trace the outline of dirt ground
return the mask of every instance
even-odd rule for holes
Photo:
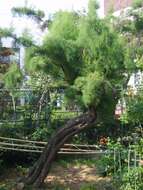
[[[86,165],[76,166],[70,166],[66,168],[56,165],[58,166],[54,167],[48,177],[47,177],[45,181],[45,185],[47,185],[47,187],[51,188],[56,184],[65,187],[69,188],[71,190],[79,190],[86,184],[93,184],[92,186],[96,185],[95,186],[95,189],[98,190],[112,190],[113,188],[111,184],[111,179],[108,177],[103,178],[98,175],[95,167],[90,167]]]
[[[40,190],[80,190],[86,185],[91,185],[93,190],[93,187],[95,187],[95,190],[115,190],[112,186],[110,178],[108,177],[103,178],[98,175],[97,174],[96,168],[91,166],[86,165],[82,165],[76,166],[71,164],[68,166],[63,166],[56,163],[55,163],[52,168],[50,173],[46,179],[45,178],[45,183],[43,188],[40,188]],[[0,177],[0,185],[5,184],[7,188],[11,186],[9,185],[16,183],[19,177],[23,175],[21,170],[13,169],[11,168],[2,175]],[[11,190],[14,188],[8,188],[5,190]],[[34,190],[36,189],[28,188],[28,190]]]

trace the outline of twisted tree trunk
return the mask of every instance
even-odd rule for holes
[[[31,170],[25,180],[25,184],[30,185],[34,185],[35,187],[39,187],[44,181],[49,172],[53,161],[55,160],[57,153],[64,144],[72,137],[76,134],[80,133],[83,130],[89,127],[91,127],[91,125],[95,123],[96,119],[96,115],[95,111],[92,110],[92,111],[70,120],[70,122],[69,120],[65,126],[65,127],[59,129],[52,137],[48,144],[46,146],[38,161]]]

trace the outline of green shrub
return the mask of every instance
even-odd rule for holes
[[[120,189],[121,190],[142,190],[143,188],[143,168],[141,167],[135,167],[137,168],[133,168],[128,172],[129,171],[124,172],[123,176],[122,177],[122,184],[123,184]]]
[[[99,175],[104,176],[112,174],[114,170],[114,162],[113,157],[109,154],[110,155],[106,155],[101,158],[101,159],[97,161],[97,168]]]
[[[5,182],[1,184],[0,185],[0,190],[15,190],[15,187],[16,183],[14,182],[8,181],[6,182]]]
[[[24,175],[27,173],[27,168],[24,167],[20,165],[19,164],[16,168],[18,172]]]
[[[46,141],[47,143],[47,141],[51,135],[53,133],[54,129],[49,127],[50,128],[46,127],[38,127],[38,129],[37,127],[33,133],[32,132],[31,138],[34,140]]]
[[[7,189],[5,184],[1,184],[3,185],[0,185],[0,190],[9,190]]]

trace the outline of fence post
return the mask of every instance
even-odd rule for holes
[[[114,147],[114,176],[116,172],[116,151]]]
[[[128,155],[128,174],[130,170],[130,162],[131,150],[129,148]]]

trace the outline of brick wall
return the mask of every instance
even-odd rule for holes
[[[129,6],[131,6],[132,2],[134,1],[132,0],[104,0],[104,10],[105,16],[109,10],[112,9],[115,11],[116,11],[120,10]]]

